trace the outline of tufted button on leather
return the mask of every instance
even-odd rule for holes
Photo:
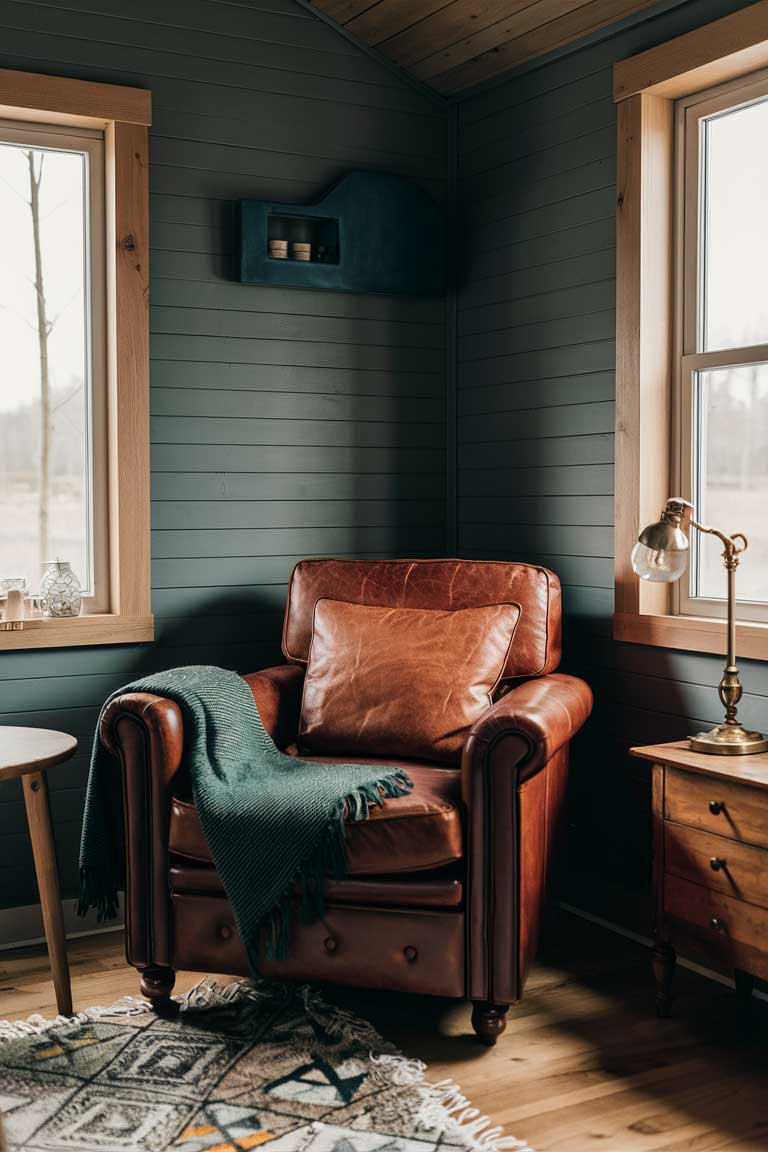
[[[219,926],[218,933],[220,938],[225,941],[231,939],[233,932],[232,927],[227,923],[223,923]]]
[[[404,948],[403,953],[407,962],[412,963],[416,961],[418,954],[416,947],[409,945]]]
[[[337,949],[337,942],[333,937],[329,937],[324,940],[324,946],[326,951],[331,954],[335,953]]]

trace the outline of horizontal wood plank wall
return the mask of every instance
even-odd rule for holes
[[[214,662],[246,672],[280,659],[278,640],[287,579],[293,562],[308,555],[440,555],[445,548],[445,301],[240,286],[232,280],[233,197],[248,196],[288,202],[310,201],[348,169],[376,168],[414,176],[439,197],[446,195],[448,166],[448,115],[290,0],[251,0],[246,4],[204,0],[0,0],[0,66],[152,88],[155,119],[150,133],[152,562],[155,645],[10,653],[0,656],[0,723],[58,727],[83,741],[78,758],[51,772],[52,805],[65,895],[76,892],[76,857],[90,744],[100,705],[109,693],[141,673],[183,663]],[[33,903],[36,895],[20,786],[0,788],[0,908]]]
[[[614,466],[616,113],[612,98],[612,63],[745,6],[737,0],[699,0],[463,100],[460,106],[459,169],[464,255],[458,305],[458,528],[461,554],[542,562],[558,572],[564,585],[565,667],[591,681],[596,693],[596,716],[576,743],[572,772],[570,901],[648,931],[650,871],[650,783],[647,766],[625,756],[629,745],[679,738],[720,720],[716,688],[722,665],[720,658],[612,643]],[[768,667],[744,661],[745,707],[751,723],[765,726],[768,709]]]

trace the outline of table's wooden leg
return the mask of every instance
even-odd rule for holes
[[[668,1018],[671,1014],[672,997],[671,992],[672,983],[676,962],[676,954],[674,948],[668,943],[657,940],[652,953],[652,960],[656,986],[656,1009],[658,1018]]]
[[[45,772],[41,771],[22,776],[24,796],[47,944],[52,971],[57,1004],[59,1013],[68,1016],[72,1014],[72,998],[62,909],[53,835],[50,815],[47,780]]]

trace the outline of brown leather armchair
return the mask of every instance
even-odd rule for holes
[[[328,882],[326,914],[312,925],[294,923],[288,960],[263,962],[263,974],[289,980],[315,981],[472,999],[474,1029],[490,1045],[504,1029],[506,1009],[521,997],[557,855],[563,842],[569,741],[587,719],[593,702],[589,687],[577,678],[555,673],[561,654],[560,581],[546,569],[522,564],[466,561],[303,561],[292,573],[284,624],[283,651],[288,663],[246,676],[265,726],[279,747],[294,754],[314,605],[322,597],[368,604],[444,609],[515,602],[522,611],[497,698],[468,736],[460,768],[404,762],[414,782],[413,792],[373,811],[370,820],[348,825],[348,878]],[[126,907],[128,961],[142,973],[142,991],[158,1008],[167,1007],[176,969],[248,975],[248,967],[229,904],[209,853],[184,774],[182,716],[173,701],[133,692],[115,699],[103,715],[102,738],[122,766],[127,856]],[[384,755],[369,762],[399,763]]]

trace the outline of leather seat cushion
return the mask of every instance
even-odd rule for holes
[[[373,757],[356,757],[356,762],[404,767],[414,782],[413,791],[405,796],[386,801],[382,808],[373,808],[367,821],[350,821],[347,826],[347,865],[349,875],[383,875],[437,869],[462,858],[463,848],[462,819],[460,805],[460,772],[455,770]],[[176,795],[172,800],[169,839],[170,852],[180,857],[210,864],[212,860],[193,800]],[[305,757],[320,763],[341,762],[341,757]]]

